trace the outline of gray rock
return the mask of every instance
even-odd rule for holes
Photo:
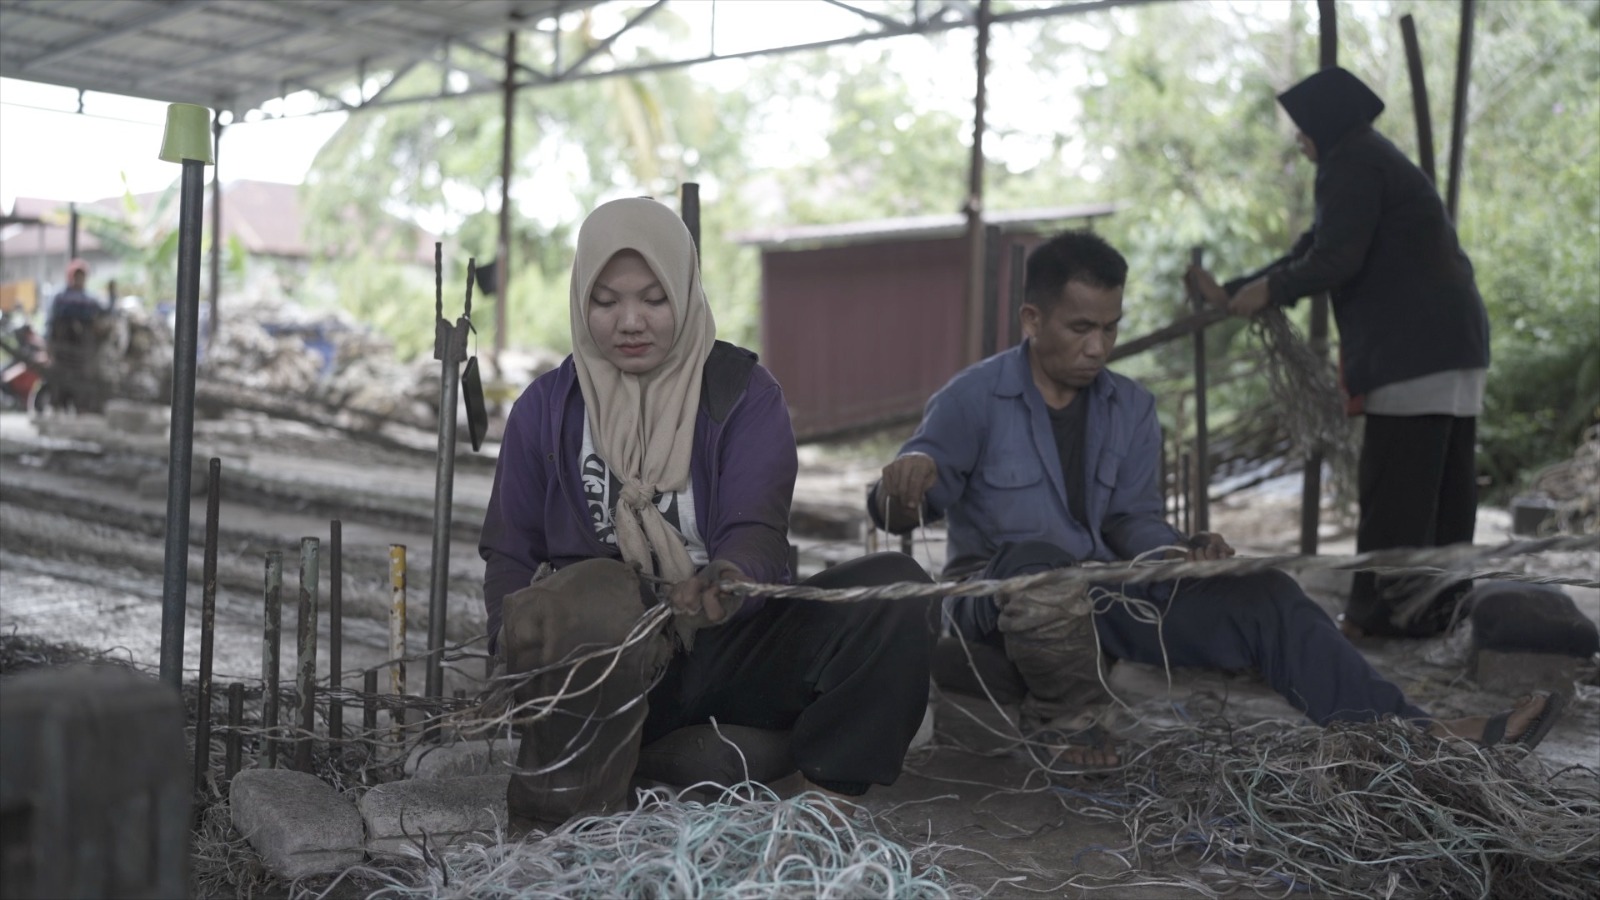
[[[1508,694],[1518,694],[1536,690],[1571,692],[1573,680],[1577,677],[1584,661],[1576,657],[1559,654],[1527,652],[1508,652],[1478,648],[1473,651],[1470,664],[1470,669],[1473,679],[1486,688]]]
[[[419,779],[458,778],[498,774],[508,774],[516,767],[517,741],[510,739],[467,740],[445,745],[422,745],[414,749],[406,761],[404,771],[408,777]]]
[[[269,870],[285,879],[338,872],[363,861],[365,836],[361,816],[353,805],[315,775],[282,769],[249,769],[236,774],[230,788],[230,805],[233,824],[258,852]]]
[[[413,779],[373,787],[360,799],[358,806],[368,834],[366,849],[373,854],[405,855],[406,848],[426,846],[434,850],[456,843],[490,839],[507,824],[506,795],[510,774],[499,774],[457,778]]]

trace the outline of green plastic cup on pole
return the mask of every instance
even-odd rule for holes
[[[160,659],[160,681],[181,689],[183,673],[183,646],[188,576],[189,521],[192,466],[195,388],[197,367],[198,319],[205,166],[213,162],[209,109],[189,104],[170,104],[159,159],[182,164],[173,376]]]

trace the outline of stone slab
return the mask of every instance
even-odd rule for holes
[[[427,779],[458,778],[509,773],[515,766],[518,744],[512,739],[464,740],[451,744],[418,746],[410,754],[403,769],[408,778]]]
[[[230,785],[230,805],[233,824],[258,852],[269,870],[285,879],[338,872],[364,861],[365,836],[362,819],[355,806],[315,775],[282,769],[248,769],[237,774]]]
[[[1468,666],[1473,678],[1484,688],[1508,694],[1518,694],[1536,690],[1571,692],[1572,684],[1584,662],[1581,658],[1559,654],[1496,651],[1487,649],[1474,649]]]
[[[506,796],[510,774],[497,774],[457,778],[413,779],[376,786],[364,795],[357,804],[368,834],[366,848],[372,855],[406,855],[406,849],[420,847],[425,839],[429,848],[436,849],[453,844],[490,839],[508,823]]]

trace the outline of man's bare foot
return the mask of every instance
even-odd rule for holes
[[[1548,692],[1540,691],[1521,697],[1505,714],[1503,735],[1490,735],[1490,740],[1485,740],[1491,722],[1497,716],[1477,716],[1435,721],[1427,728],[1430,735],[1442,738],[1453,737],[1487,744],[1504,743],[1520,743],[1529,732],[1539,724],[1547,711],[1555,712],[1551,705],[1557,701]]]

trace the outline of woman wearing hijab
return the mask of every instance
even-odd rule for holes
[[[1367,416],[1359,466],[1357,552],[1406,547],[1432,547],[1473,541],[1477,501],[1474,424],[1481,409],[1489,356],[1489,324],[1471,264],[1433,184],[1401,151],[1371,126],[1385,105],[1370,88],[1345,69],[1329,68],[1315,73],[1281,94],[1278,101],[1299,129],[1299,149],[1316,164],[1314,224],[1287,255],[1255,273],[1220,286],[1203,268],[1190,272],[1203,294],[1236,314],[1248,316],[1269,305],[1288,306],[1307,295],[1328,291],[1339,330],[1341,370],[1350,414]],[[1408,622],[1394,616],[1416,584],[1358,573],[1343,619],[1346,633],[1420,638],[1444,631],[1470,582],[1456,583]]]
[[[684,726],[710,722],[790,732],[792,760],[812,786],[850,797],[895,780],[927,703],[930,602],[828,603],[742,599],[719,589],[726,581],[789,582],[787,525],[798,463],[789,414],[779,385],[750,352],[717,340],[691,236],[677,214],[651,199],[610,201],[593,211],[580,228],[569,294],[573,352],[559,368],[533,381],[510,412],[481,541],[489,635],[511,674],[534,673],[516,692],[523,704],[542,697],[549,711],[527,723],[507,800],[512,815],[542,824],[623,808],[640,747]],[[916,562],[901,554],[880,554],[832,568],[808,583],[836,586],[929,580]],[[658,601],[674,609],[671,634],[637,634],[637,621]],[[627,647],[572,666],[582,652],[621,644]]]

